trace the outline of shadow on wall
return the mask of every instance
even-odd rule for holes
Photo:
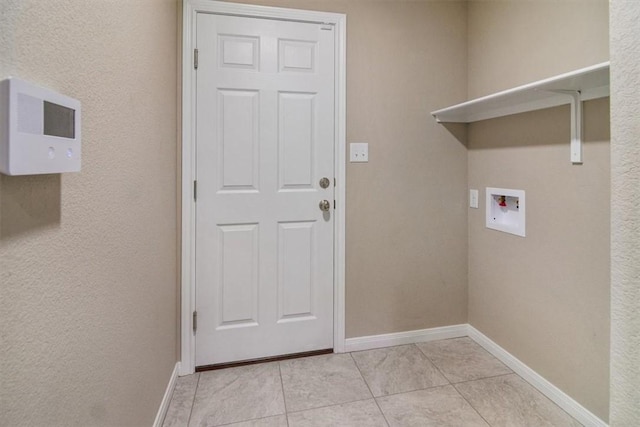
[[[0,175],[0,240],[46,227],[59,226],[61,215],[61,174],[14,176]]]
[[[454,123],[442,122],[441,125],[463,145],[468,148],[468,124],[464,123]]]
[[[570,139],[570,105],[561,106],[475,122],[469,126],[470,138],[472,143],[466,147],[474,150],[483,149],[513,148],[531,146],[566,145],[568,150]],[[610,141],[609,120],[603,119],[609,117],[609,97],[587,101],[583,103],[583,139],[584,143]]]

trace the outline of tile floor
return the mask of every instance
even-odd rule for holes
[[[532,426],[581,426],[574,419],[469,338],[452,339],[342,354],[333,354],[205,372],[179,378],[164,423],[165,427],[231,426],[235,427],[366,426],[394,427],[399,426]]]

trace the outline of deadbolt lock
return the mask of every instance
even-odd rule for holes
[[[330,184],[330,180],[326,177],[324,177],[320,179],[319,183],[320,187],[324,189],[328,188]]]

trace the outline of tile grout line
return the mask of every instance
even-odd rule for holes
[[[385,415],[377,400],[376,396],[374,395],[361,370],[357,362],[353,356],[352,352],[351,351],[349,354],[361,377],[363,381],[367,387],[371,395],[383,418],[388,427],[390,427],[390,424]]]
[[[479,381],[493,378],[497,378],[505,376],[514,375],[518,375],[514,372],[509,372],[509,373],[494,375],[483,377],[476,378],[462,381],[454,382],[456,383],[451,383],[452,385],[463,384],[471,382]]]
[[[434,367],[442,376],[448,383],[448,385],[452,385],[453,384],[451,380],[448,377],[437,365],[434,361],[427,356],[417,343],[415,343],[411,345],[413,345],[418,349],[420,353],[424,355],[424,356]]]
[[[326,404],[320,405],[322,406],[317,406],[301,409],[289,411],[288,410],[287,414],[291,414],[304,412],[314,410],[328,408],[342,405],[374,399],[373,394],[369,389],[371,396],[366,398],[359,398],[342,402]],[[365,384],[368,389],[368,386],[361,373],[359,372]],[[317,356],[310,356],[312,357],[316,357],[331,356],[333,355],[321,355]],[[346,355],[351,353],[345,353],[337,354],[337,353],[332,356],[338,355]]]
[[[211,425],[211,427],[226,427],[244,423],[249,423],[255,421],[263,420],[271,418],[275,418],[280,416],[284,414],[278,414],[276,415],[268,415],[263,417],[253,418],[248,419],[239,421],[233,421],[228,423]],[[286,419],[286,414],[285,417]]]
[[[453,387],[457,394],[462,397],[464,401],[468,403],[471,408],[478,414],[482,420],[484,420],[487,425],[491,427],[491,425],[479,412],[460,392],[457,388],[455,384],[462,384],[466,382],[475,381],[475,380],[464,381],[457,383],[452,382],[441,370],[434,361],[430,359],[428,355],[416,344],[414,344],[418,349],[434,366],[443,376],[449,383],[449,386]],[[497,375],[492,377],[498,377],[504,375],[510,375],[510,373],[508,374]]]
[[[283,415],[287,416],[284,414],[278,414],[274,415],[267,415],[262,417],[252,418],[247,419],[238,421],[232,421],[228,423],[211,425],[211,426],[212,427],[226,427],[235,425],[241,423],[247,423],[255,421],[263,420],[271,418],[275,418]]]
[[[444,384],[440,385],[437,385],[429,387],[423,388],[414,389],[387,394],[378,396],[374,396],[374,398],[383,398],[392,396],[396,396],[404,394],[412,393],[422,391],[432,390],[434,389],[441,388],[449,386],[454,384]]]
[[[442,387],[445,387],[453,384],[432,360],[414,343],[410,344],[404,344],[400,346],[415,346],[418,350],[436,370],[447,382],[446,384],[434,385],[426,387],[407,390],[391,393],[386,394],[378,396],[374,396],[375,399],[390,396],[394,396],[406,393],[410,393],[420,391],[429,390]],[[352,353],[359,353],[368,351],[372,350],[359,350],[361,351],[351,352]],[[401,347],[399,346],[391,346],[384,348]],[[507,374],[501,374],[504,375],[509,375]],[[357,367],[357,360],[356,365]]]
[[[232,425],[237,423],[241,423],[254,421],[272,417],[275,417],[284,414],[277,414],[273,415],[268,415],[260,417],[238,420],[227,422],[222,423],[224,424],[215,424],[211,427],[223,427]],[[194,403],[192,403],[192,409],[187,426],[189,425],[193,411],[193,407],[195,404],[195,398],[197,391],[199,387],[199,382],[203,373],[204,372],[198,372],[198,379],[196,387],[196,391],[194,394]],[[226,384],[226,386],[236,382],[240,379],[236,377],[231,382]],[[243,366],[239,367],[229,368],[230,369],[241,369],[245,367]],[[265,364],[276,363],[274,362],[266,362]],[[217,372],[215,371],[204,371],[207,372]],[[284,391],[283,393],[283,401],[284,399]]]
[[[292,411],[287,414],[295,414],[303,412],[312,411],[316,410],[323,409],[345,405],[353,403],[362,402],[370,400],[375,399],[374,397],[369,397],[371,398],[357,399],[339,403],[335,403],[327,405]]]
[[[456,384],[452,384],[452,386],[458,395],[460,395],[478,415],[487,423],[487,425],[491,427],[491,425],[488,420],[485,419],[485,418],[473,404],[457,389]],[[465,382],[460,382],[462,383],[456,383],[458,384],[462,384]],[[466,381],[469,382],[471,381]]]
[[[538,393],[561,411],[568,415],[571,419],[575,421],[579,424],[584,427],[584,425],[572,415],[563,408],[557,403],[551,399],[534,386],[528,381],[518,373],[514,371],[510,373],[521,379],[525,383],[533,388],[536,393]],[[509,375],[508,373],[504,375]]]
[[[462,384],[473,381],[476,381],[484,378],[475,379],[473,380],[463,381],[455,383],[449,380],[449,379],[440,369],[433,360],[431,360],[427,354],[416,344],[414,344],[420,351],[436,368],[447,380],[450,386],[452,386],[458,395],[463,398],[463,400],[469,404],[469,405],[487,425],[491,427],[491,425],[480,413],[460,392],[457,388],[455,384]],[[493,378],[513,374],[513,372],[504,374],[488,377],[486,378]]]
[[[198,375],[195,388],[190,410],[188,419],[187,424],[188,427],[189,425],[193,414],[193,410],[195,403],[195,401],[199,385],[200,378],[201,374],[199,372]]]
[[[287,424],[287,427],[289,427],[288,412],[289,412],[287,408],[286,397],[284,390],[284,386],[283,382],[281,366],[281,361],[279,361],[278,364],[278,368],[280,379],[282,393],[285,413],[284,412],[285,418],[285,420]]]

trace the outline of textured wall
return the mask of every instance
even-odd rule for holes
[[[585,124],[584,165],[574,166],[569,161],[569,106],[474,123],[469,126],[469,186],[483,191],[487,186],[522,189],[526,191],[527,213],[527,237],[523,238],[486,229],[484,223],[484,196],[478,209],[469,209],[469,322],[602,419],[608,418],[609,380],[609,220],[610,216],[609,107],[607,98],[584,103]],[[608,60],[607,1],[523,2],[471,2],[469,6],[469,93],[480,95]]]
[[[466,2],[439,1],[291,0],[246,1],[253,3],[347,13],[347,142],[369,142],[370,163],[347,165],[346,260],[346,314],[347,338],[466,323],[467,301],[466,148],[430,116],[430,111],[463,101],[466,96]]]
[[[176,360],[176,33],[177,3],[172,0],[138,1],[112,0],[3,0],[0,4],[0,78],[15,75],[75,97],[82,102],[83,160],[81,172],[58,175],[0,177],[0,304],[1,351],[0,424],[9,426],[150,425],[153,421]]]
[[[611,126],[612,200],[615,206],[611,214],[611,279],[612,283],[611,296],[611,411],[610,416],[611,426],[619,427],[640,425],[640,222],[640,142],[640,62],[640,2],[625,0],[613,0],[610,5],[611,45]]]

